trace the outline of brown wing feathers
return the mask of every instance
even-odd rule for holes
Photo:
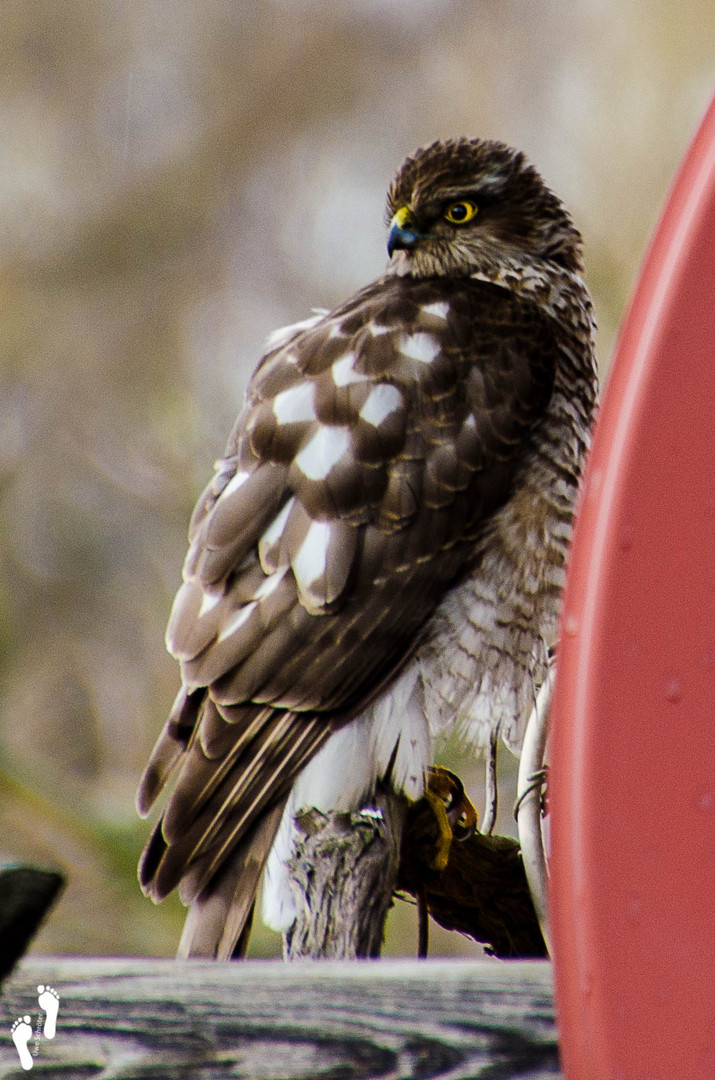
[[[175,768],[180,767],[172,795],[146,849],[141,868],[142,887],[157,900],[181,882],[182,897],[209,911],[212,879],[223,881],[223,899],[210,909],[221,912],[240,887],[225,867],[229,854],[245,836],[248,847],[235,859],[266,859],[269,831],[255,824],[273,807],[272,824],[295,776],[336,728],[351,718],[412,649],[416,634],[473,551],[473,538],[487,516],[507,497],[521,447],[550,396],[555,358],[546,316],[502,289],[467,279],[448,282],[391,278],[379,282],[263,359],[250,385],[245,408],[230,439],[226,457],[193,513],[189,554],[167,633],[168,648],[180,659],[184,687],[148,765],[139,794],[139,808],[146,813]]]
[[[333,729],[324,718],[297,716],[285,711],[246,707],[246,724],[233,724],[238,729],[235,743],[222,758],[207,758],[196,738],[189,749],[174,793],[145,850],[140,867],[140,880],[146,892],[156,900],[161,899],[179,885],[183,902],[190,903],[207,884],[231,848],[240,841],[264,808],[278,801],[286,794],[292,779],[329,736]],[[210,699],[206,699],[204,715],[216,709]]]
[[[199,957],[226,959],[244,955],[247,944],[246,930],[250,929],[255,896],[263,869],[279,826],[285,800],[280,800],[258,819],[233,857],[225,861],[206,889],[198,894],[192,905],[185,924],[178,952],[178,958]]]

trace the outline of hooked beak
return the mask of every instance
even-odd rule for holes
[[[410,225],[410,210],[406,207],[402,207],[396,212],[391,221],[387,241],[388,256],[391,257],[395,250],[412,250],[422,235]]]

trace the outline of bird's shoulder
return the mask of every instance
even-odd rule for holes
[[[556,325],[538,307],[500,286],[471,278],[419,280],[387,276],[371,284],[332,311],[321,313],[273,335],[247,387],[246,398],[216,473],[196,507],[191,536],[225,490],[234,491],[261,465],[290,466],[290,482],[301,487],[313,517],[326,512],[313,481],[326,481],[337,511],[361,513],[354,499],[365,495],[372,505],[376,488],[383,488],[380,466],[404,457],[427,459],[451,439],[465,443],[481,457],[502,453],[501,438],[512,444],[541,412],[551,392],[558,345]],[[359,487],[335,482],[346,470],[327,468],[349,462],[361,472]]]
[[[187,686],[212,686],[212,695],[224,703],[252,698],[295,707],[337,707],[361,695],[367,682],[381,677],[409,651],[417,633],[469,556],[480,525],[508,496],[521,451],[552,390],[555,347],[541,313],[500,287],[465,279],[447,282],[384,278],[328,314],[318,316],[266,352],[250,381],[243,409],[215,475],[199,501],[192,521],[190,550],[168,631],[169,648],[180,659]]]

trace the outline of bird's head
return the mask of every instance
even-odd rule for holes
[[[463,276],[483,271],[491,277],[500,270],[534,266],[535,261],[544,261],[577,273],[582,271],[581,238],[565,208],[522,154],[499,142],[463,138],[435,142],[407,158],[389,189],[387,203],[389,271],[416,276]]]

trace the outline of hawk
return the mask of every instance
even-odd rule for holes
[[[139,881],[156,902],[176,887],[190,910],[179,955],[227,958],[240,952],[265,863],[264,919],[284,930],[295,916],[285,879],[299,810],[360,809],[380,780],[411,799],[420,798],[434,739],[457,728],[476,749],[488,747],[497,732],[516,750],[553,642],[576,498],[597,395],[591,302],[582,278],[581,239],[566,209],[522,154],[498,142],[463,137],[423,147],[405,161],[387,193],[388,265],[384,275],[330,312],[321,312],[272,336],[248,386],[244,405],[213,478],[199,499],[190,524],[190,546],[167,630],[168,649],[180,661],[182,686],[141,781],[137,808],[146,815],[173,774],[173,788],[142,856]]]

